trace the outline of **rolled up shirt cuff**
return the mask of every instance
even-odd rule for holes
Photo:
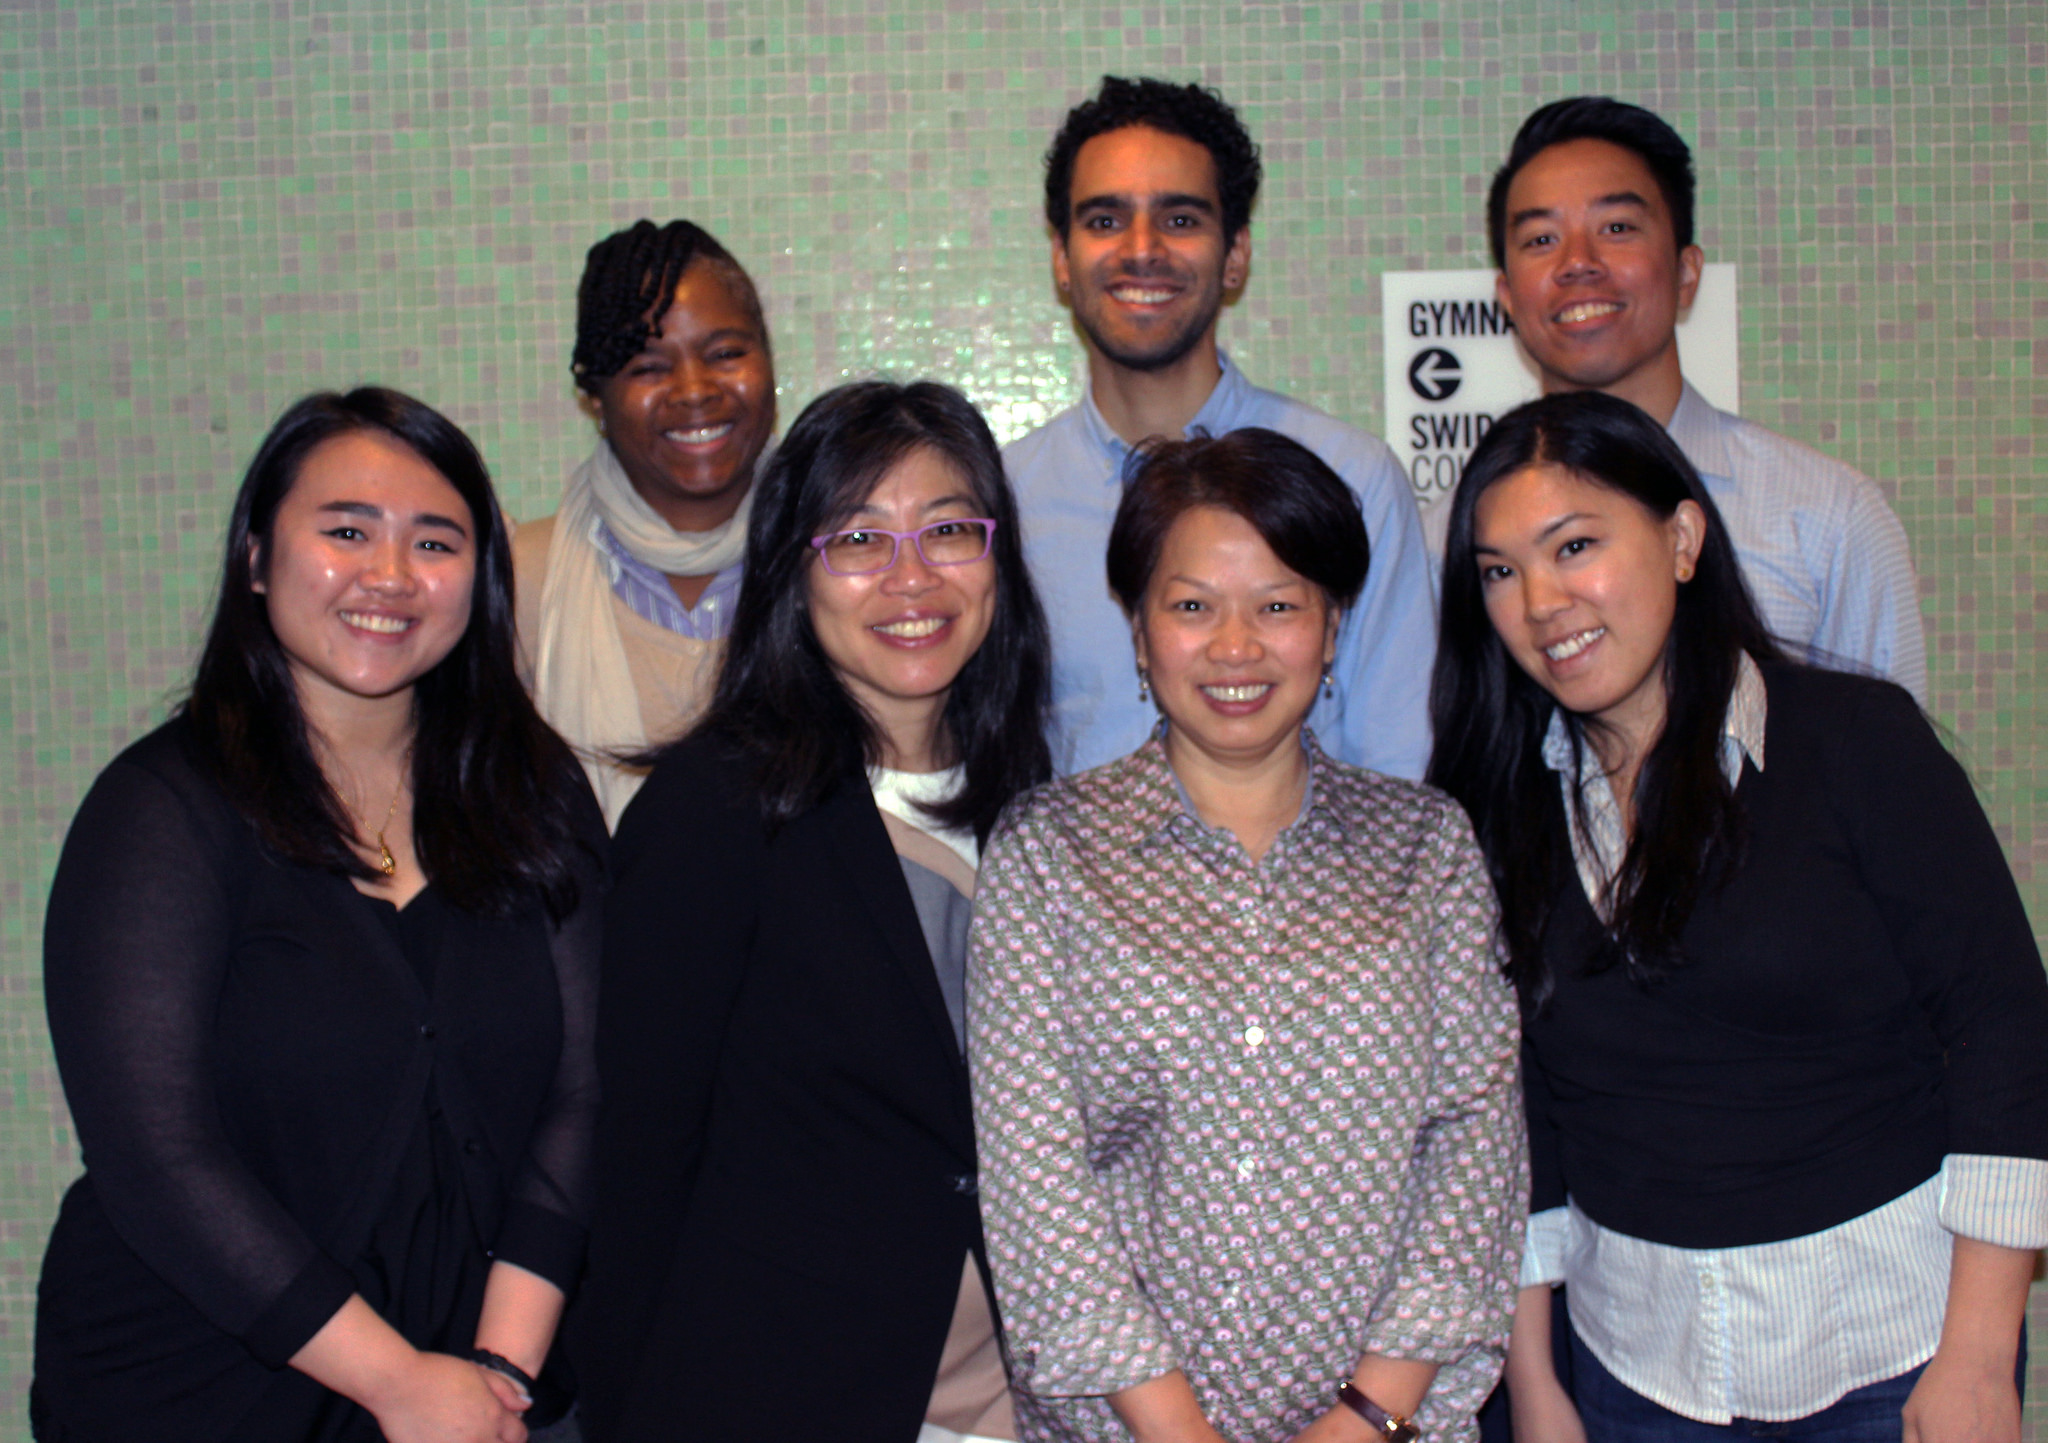
[[[1939,1218],[1943,1227],[1957,1235],[2000,1246],[2024,1249],[2048,1248],[2048,1160],[2006,1156],[1951,1154],[1943,1162]]]
[[[1141,1305],[1101,1308],[1046,1337],[1035,1349],[1025,1348],[1017,1358],[1017,1382],[1038,1397],[1108,1396],[1179,1368],[1178,1354],[1157,1317]]]
[[[1560,1206],[1532,1214],[1528,1220],[1519,1286],[1524,1288],[1545,1285],[1555,1286],[1564,1280],[1564,1263],[1570,1231],[1570,1214],[1568,1206]]]

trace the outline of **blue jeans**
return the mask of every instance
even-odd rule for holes
[[[1898,1443],[1902,1435],[1901,1411],[1923,1368],[1853,1390],[1825,1409],[1800,1419],[1776,1422],[1736,1419],[1727,1424],[1701,1423],[1661,1407],[1614,1378],[1574,1333],[1571,1341],[1576,1402],[1590,1443],[1727,1443],[1739,1439],[1784,1439],[1810,1443]]]

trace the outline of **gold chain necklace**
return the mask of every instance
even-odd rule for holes
[[[410,765],[413,755],[413,745],[409,743],[401,763],[399,782],[393,793],[384,819],[376,834],[376,841],[379,853],[378,869],[386,879],[396,876],[397,862],[386,840],[386,835],[395,815],[397,806],[403,795],[410,773]]]

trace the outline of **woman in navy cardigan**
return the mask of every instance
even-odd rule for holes
[[[1711,499],[1664,430],[1625,402],[1588,392],[1552,396],[1505,416],[1475,452],[1451,505],[1431,776],[1469,809],[1500,892],[1508,969],[1523,999],[1534,1180],[1530,1243],[1508,1374],[1518,1438],[1710,1439],[1762,1423],[1789,1437],[2016,1440],[2016,1354],[2034,1252],[2048,1238],[2048,985],[2017,891],[1968,781],[1905,692],[1887,682],[1791,664],[1762,627]],[[1549,1288],[1568,1282],[1575,1409],[1551,1367]]]

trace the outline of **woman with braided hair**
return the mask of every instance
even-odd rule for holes
[[[591,247],[581,281],[572,374],[598,424],[598,444],[571,477],[557,515],[519,528],[514,543],[522,658],[540,711],[580,754],[610,824],[614,824],[645,772],[618,760],[675,739],[693,722],[711,693],[738,589],[752,483],[775,424],[775,387],[769,338],[759,298],[748,274],[712,236],[685,219],[658,226],[645,218]]]

